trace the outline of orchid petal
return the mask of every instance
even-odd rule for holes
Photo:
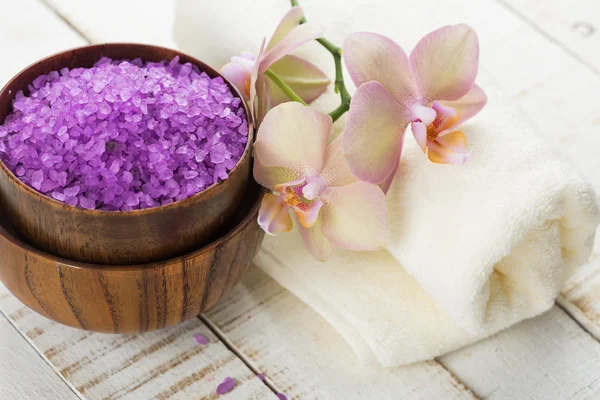
[[[270,69],[276,74],[301,98],[308,104],[314,101],[326,91],[330,81],[329,77],[320,69],[313,64],[299,57],[291,55],[287,55],[272,65]],[[279,87],[272,85],[273,89],[270,94],[271,96],[271,103],[273,107],[284,102],[290,101],[289,97],[283,93]]]
[[[303,204],[300,206],[294,206],[293,209],[296,215],[298,221],[303,227],[308,228],[312,227],[315,223],[319,215],[319,213],[323,205],[323,201],[318,200],[309,205]]]
[[[244,50],[240,52],[240,57],[247,59],[247,60],[256,61],[256,56],[251,52]]]
[[[231,57],[231,62],[238,65],[243,68],[243,69],[249,73],[254,69],[256,63],[257,62],[253,60],[249,60],[248,58],[240,56],[235,56]]]
[[[376,184],[383,182],[391,173],[397,160],[400,156],[403,134],[408,124],[410,112],[394,99],[381,83],[373,81],[360,86],[353,97],[345,132],[343,136],[344,152],[350,169],[359,179]]]
[[[339,186],[344,186],[357,181],[358,179],[351,171],[345,157],[343,145],[344,141],[343,134],[339,136],[328,145],[326,149],[324,166],[321,171],[320,177],[326,186],[330,186],[334,187]]]
[[[324,261],[331,256],[335,248],[331,242],[323,236],[322,227],[322,219],[318,218],[314,225],[310,228],[306,228],[299,224],[298,225],[298,230],[308,251],[309,251],[314,258],[320,261]]]
[[[350,75],[356,87],[370,81],[379,81],[397,101],[407,105],[413,103],[416,99],[416,91],[409,67],[408,57],[402,48],[392,40],[382,35],[368,32],[358,32],[349,35],[345,40],[342,47],[344,61]]]
[[[466,138],[463,132],[459,131],[454,131],[439,137],[434,141],[428,143],[427,151],[428,157],[433,163],[449,164],[460,165],[464,163],[470,154],[470,151],[467,145]]]
[[[233,84],[242,94],[247,101],[250,96],[249,85],[250,87],[250,76],[242,67],[237,64],[233,63],[228,63],[221,68],[221,74]]]
[[[319,112],[311,108],[295,102],[288,102],[277,106],[268,112],[259,128],[255,145],[255,154],[262,165],[281,167],[290,169],[300,176],[308,177],[317,175],[322,169],[325,152],[332,125],[332,120],[330,116]]]
[[[427,126],[423,123],[419,122],[415,122],[411,124],[411,129],[413,133],[413,135],[415,139],[421,148],[425,151],[425,150],[427,143]]]
[[[307,22],[294,28],[283,38],[271,48],[266,51],[262,58],[259,59],[259,74],[264,73],[273,64],[285,56],[298,47],[312,40],[319,38],[323,36],[324,30],[320,24],[313,22]]]
[[[252,71],[251,75],[250,92],[249,107],[254,118],[254,123],[259,126],[267,111],[263,111],[263,114],[259,114],[258,109],[259,109],[259,105],[256,100],[258,96],[260,96],[260,100],[264,102],[265,85],[263,76],[258,74],[258,68],[260,64],[256,63]],[[265,44],[265,40],[264,38],[259,49],[258,60],[263,56]]]
[[[364,182],[357,182],[346,186],[326,189],[320,197],[325,204],[322,210],[323,235],[336,246],[346,249],[358,251],[369,251],[381,249],[390,240],[390,234],[388,226],[386,199],[384,194],[378,186]]]
[[[271,103],[272,97],[268,94],[273,92],[273,86],[272,82],[263,75],[258,76],[255,84],[256,92],[253,105],[255,123],[259,126],[267,113],[271,108]]]
[[[390,175],[381,183],[379,185],[384,194],[387,194],[393,182],[400,164],[400,159],[399,157]],[[403,146],[403,140],[400,145]]]
[[[475,115],[483,108],[487,101],[487,96],[480,87],[474,84],[466,95],[456,101],[442,101],[441,103],[446,106],[451,107],[457,110],[459,114],[459,121],[456,123],[459,124],[467,120]]]
[[[289,232],[293,226],[293,222],[289,214],[288,207],[286,203],[278,196],[268,193],[263,197],[259,211],[258,220],[259,226],[268,234],[273,235],[284,232]]]
[[[298,6],[294,6],[286,13],[278,25],[273,34],[266,48],[267,51],[274,47],[278,43],[286,36],[297,26],[299,25],[304,15],[302,7]]]
[[[274,190],[280,185],[290,182],[296,181],[302,178],[302,176],[292,169],[274,166],[265,166],[261,164],[259,159],[255,156],[253,171],[254,179],[262,186]]]
[[[478,70],[479,47],[477,35],[472,28],[464,24],[447,26],[434,31],[422,38],[410,54],[410,68],[419,88],[419,93],[424,102],[428,103],[434,100],[457,100],[464,96],[473,85]]]

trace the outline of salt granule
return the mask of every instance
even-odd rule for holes
[[[224,381],[220,384],[218,385],[217,390],[216,389],[217,394],[225,394],[231,391],[235,388],[236,384],[235,380],[234,379],[230,377],[226,377]]]
[[[139,59],[127,61],[102,58],[91,68],[64,69],[37,77],[29,86],[29,96],[17,92],[12,112],[0,127],[0,158],[21,181],[53,199],[83,208],[113,211],[126,211],[164,205],[185,199],[226,178],[243,154],[248,138],[248,123],[241,100],[232,92],[222,78],[211,78],[190,63],[181,64],[176,56],[171,62],[146,63]]]

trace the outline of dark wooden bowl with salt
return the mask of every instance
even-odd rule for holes
[[[115,265],[139,264],[164,260],[187,253],[209,242],[223,233],[240,205],[245,200],[247,185],[251,178],[251,148],[253,135],[252,126],[249,120],[248,142],[242,157],[226,179],[186,199],[167,205],[141,210],[117,211],[88,210],[68,205],[41,194],[20,181],[4,164],[0,162],[0,207],[5,211],[5,217],[20,235],[40,250],[71,260],[98,264]],[[12,110],[12,104],[18,90],[27,93],[28,86],[37,76],[65,68],[91,67],[102,57],[131,60],[138,57],[145,61],[159,62],[179,56],[182,63],[190,62],[211,77],[221,76],[218,72],[198,60],[175,50],[143,44],[112,43],[87,46],[59,53],[44,59],[26,68],[12,79],[0,92],[0,123]],[[226,81],[235,96],[241,97],[236,88]],[[250,116],[249,109],[245,106],[246,117]],[[89,278],[98,281],[100,275]],[[54,266],[47,267],[56,270]]]

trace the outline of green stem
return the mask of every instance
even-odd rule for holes
[[[269,78],[274,83],[292,100],[300,103],[306,106],[307,105],[295,92],[292,88],[288,85],[274,72],[270,69],[265,70],[265,76]]]
[[[336,76],[335,77],[335,92],[340,93],[341,103],[338,107],[329,114],[332,118],[334,122],[349,110],[351,99],[351,97],[345,86],[342,67],[342,52],[341,48],[335,45],[326,39],[324,37],[316,40],[326,49],[331,53],[334,59]],[[295,6],[299,5],[297,0],[291,0],[291,5]],[[308,22],[304,16],[300,22],[303,23]]]

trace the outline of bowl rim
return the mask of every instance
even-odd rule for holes
[[[105,42],[80,46],[57,52],[32,63],[13,76],[0,90],[0,94],[6,92],[11,84],[21,75],[30,69],[61,55],[78,51],[83,51],[95,48],[102,48],[114,46],[130,46],[140,48],[160,49],[175,52],[179,56],[183,55],[199,68],[201,72],[209,72],[214,75],[222,78],[232,91],[234,95],[241,100],[248,124],[248,138],[245,149],[233,169],[229,171],[228,178],[220,181],[185,199],[168,204],[148,208],[125,211],[118,210],[112,211],[108,210],[88,209],[70,205],[43,194],[32,188],[23,182],[0,160],[0,167],[13,182],[30,194],[44,202],[48,202],[67,211],[85,214],[93,216],[142,216],[180,207],[184,207],[192,203],[201,202],[210,196],[211,192],[220,186],[232,175],[238,171],[247,157],[251,156],[251,152],[254,140],[254,125],[252,115],[248,104],[239,90],[226,78],[218,71],[194,57],[177,49],[141,43],[127,42]],[[139,57],[131,57],[132,60]]]
[[[252,206],[246,215],[242,218],[224,234],[211,242],[197,249],[182,255],[164,260],[142,264],[120,265],[114,265],[87,263],[68,259],[46,252],[26,242],[8,230],[0,222],[0,240],[7,240],[13,245],[29,253],[32,253],[48,261],[68,268],[97,270],[106,273],[136,273],[140,271],[152,269],[159,270],[163,268],[167,268],[177,263],[182,263],[187,259],[197,257],[210,251],[228,241],[248,226],[251,222],[256,222],[256,218],[264,196],[269,190],[261,186],[254,181],[251,185],[256,185],[256,197]]]

